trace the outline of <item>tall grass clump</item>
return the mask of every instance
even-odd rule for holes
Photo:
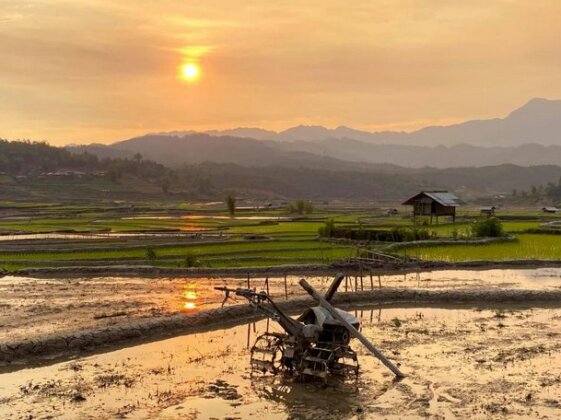
[[[500,237],[505,235],[502,223],[497,217],[491,217],[493,218],[483,219],[475,222],[471,227],[471,232],[474,237]]]
[[[154,249],[149,247],[147,249],[146,247],[145,255],[146,259],[152,262],[153,262],[157,259],[157,255]]]
[[[323,226],[318,229],[318,234],[322,237],[332,237],[334,232],[335,227],[334,226],[334,219],[330,219],[325,222],[324,226]]]

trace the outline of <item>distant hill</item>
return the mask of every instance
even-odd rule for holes
[[[114,158],[101,158],[89,153],[78,154],[42,143],[0,141],[0,195],[6,199],[30,198],[55,199],[60,196],[78,199],[101,197],[140,197],[146,194],[160,197],[207,198],[222,199],[226,193],[232,192],[249,197],[335,199],[339,198],[400,201],[415,192],[424,189],[448,189],[459,194],[465,199],[510,192],[514,189],[530,191],[535,186],[557,183],[561,175],[561,166],[547,165],[525,167],[512,165],[439,169],[433,168],[406,168],[393,165],[377,165],[348,162],[306,153],[276,153],[267,142],[248,140],[250,154],[243,156],[243,149],[227,149],[232,145],[240,145],[238,139],[210,138],[198,138],[200,143],[211,142],[218,149],[225,147],[220,156],[227,160],[227,153],[237,153],[236,159],[243,161],[244,165],[227,162],[184,163],[171,169],[137,154],[132,159]],[[191,142],[189,138],[166,137],[168,142]],[[153,136],[143,140],[148,147],[143,151],[152,151]],[[130,153],[131,142],[125,142],[116,151],[124,150]],[[255,141],[263,147],[258,154],[253,154]],[[140,140],[134,138],[133,145]]]
[[[65,148],[75,154],[88,153],[93,154],[102,159],[107,158],[113,159],[114,158],[131,158],[134,156],[135,152],[114,147],[102,144],[93,143],[88,145],[74,145],[68,146]]]
[[[206,134],[199,133],[186,135],[181,137],[165,135],[148,135],[127,140],[112,144],[109,148],[123,152],[141,153],[143,157],[153,160],[172,167],[197,164],[208,162],[221,163],[231,163],[246,166],[257,167],[272,166],[291,167],[328,168],[335,170],[347,168],[352,170],[363,167],[372,167],[372,165],[348,162],[332,156],[325,156],[308,151],[290,150],[281,150],[280,145],[276,142],[226,136],[217,137]],[[91,149],[85,146],[78,150],[97,153],[95,148]]]
[[[78,200],[88,198],[110,197],[113,192],[121,197],[129,193],[140,194],[165,192],[173,180],[173,171],[156,162],[140,159],[102,158],[90,153],[72,153],[66,149],[51,146],[45,143],[35,142],[9,141],[0,139],[0,196],[4,199],[45,199],[70,198]]]
[[[511,147],[486,147],[464,144],[434,147],[405,145],[375,144],[349,139],[330,139],[314,142],[310,141],[278,142],[226,136],[219,137],[197,133],[179,137],[167,135],[148,135],[119,142],[109,146],[97,145],[72,146],[66,148],[75,153],[89,152],[100,157],[120,158],[131,157],[136,153],[141,153],[144,157],[172,167],[197,164],[206,162],[227,163],[249,166],[273,166],[294,167],[307,166],[311,168],[356,169],[376,166],[379,170],[381,165],[388,167],[399,166],[414,168],[430,167],[441,168],[471,166],[476,167],[506,164],[514,164],[522,166],[539,165],[554,165],[561,162],[561,146],[547,146],[536,144],[528,144]]]
[[[524,144],[561,145],[561,100],[551,100],[540,98],[534,98],[521,107],[513,111],[507,117],[482,120],[474,120],[448,126],[430,126],[411,132],[397,132],[393,131],[375,132],[362,131],[343,126],[331,129],[320,126],[309,126],[301,125],[277,132],[255,128],[239,128],[227,130],[212,130],[205,133],[214,136],[229,136],[289,142],[301,141],[314,142],[336,139],[351,139],[368,143],[379,144],[430,146],[466,144],[484,146],[519,146]],[[191,131],[175,132],[168,133],[173,136],[181,136],[195,133]]]
[[[370,133],[346,127],[331,129],[319,126],[297,126],[278,133],[257,128],[240,128],[229,130],[214,130],[203,133],[191,131],[178,131],[147,135],[120,141],[108,146],[97,144],[67,147],[71,152],[90,152],[100,157],[123,158],[139,153],[145,157],[169,166],[194,165],[205,162],[228,163],[249,166],[268,166],[355,169],[370,165],[396,165],[414,168],[429,167],[442,168],[468,166],[476,167],[509,164],[525,166],[558,164],[561,160],[561,100],[534,99],[504,118],[475,121],[444,127],[428,127],[411,133],[399,132],[386,132]]]
[[[416,168],[425,167],[447,168],[451,167],[472,166],[476,167],[506,164],[514,164],[524,166],[557,164],[561,162],[561,146],[547,146],[536,144],[527,144],[511,147],[487,147],[462,144],[447,146],[425,146],[378,144],[373,144],[350,139],[330,139],[318,142],[307,142],[303,141],[279,144],[277,147],[283,150],[299,151],[319,154],[349,161],[358,161],[375,164],[390,163],[394,165]]]
[[[385,200],[401,200],[414,193],[424,189],[444,189],[456,192],[463,198],[468,200],[476,197],[510,193],[513,189],[530,191],[533,186],[545,185],[550,182],[557,183],[561,175],[561,166],[551,166],[520,167],[515,165],[503,165],[478,168],[422,169],[411,169],[394,167],[393,171],[363,170],[343,170],[335,171],[324,169],[268,167],[259,168],[228,164],[205,163],[186,167],[177,171],[183,182],[193,190],[233,190],[251,194],[257,193],[271,197],[329,199],[337,198]]]

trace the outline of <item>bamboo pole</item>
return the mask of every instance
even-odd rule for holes
[[[338,321],[344,326],[345,326],[351,335],[356,338],[376,357],[399,378],[403,378],[406,376],[371,343],[353,326],[345,320],[342,315],[309,284],[307,283],[305,279],[301,279],[299,283],[310,295]]]
[[[265,282],[265,286],[267,295],[269,296],[270,294],[269,285],[269,281],[268,277],[266,277]],[[268,334],[269,330],[270,322],[270,318],[268,317],[265,319],[267,320],[266,325],[266,331]]]

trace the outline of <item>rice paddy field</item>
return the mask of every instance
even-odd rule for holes
[[[517,242],[512,242],[496,243],[480,245],[458,245],[432,246],[413,248],[407,250],[408,255],[427,260],[459,261],[480,260],[513,260],[517,259],[524,260],[536,259],[551,260],[561,259],[561,236],[556,235],[538,234],[516,234]]]
[[[314,213],[300,215],[290,213],[282,206],[260,208],[254,203],[240,207],[234,216],[229,216],[223,202],[189,203],[135,203],[115,202],[89,205],[17,202],[0,202],[0,268],[9,271],[33,267],[132,265],[148,265],[166,267],[243,267],[306,264],[327,264],[347,259],[357,254],[355,244],[348,242],[332,242],[319,239],[318,231],[330,218],[338,228],[386,230],[413,227],[407,208],[399,208],[399,216],[387,216],[383,208],[361,203],[324,203],[315,205]],[[540,211],[513,209],[499,212],[506,233],[515,237],[516,241],[481,245],[453,244],[409,247],[394,253],[398,256],[411,256],[426,260],[457,261],[476,260],[561,259],[561,237],[554,228],[545,233],[535,233],[539,228],[561,219],[556,215],[543,215]],[[477,211],[468,209],[461,212],[456,223],[422,225],[434,239],[469,238],[473,222],[478,218]],[[389,243],[369,243],[371,248],[383,251]]]

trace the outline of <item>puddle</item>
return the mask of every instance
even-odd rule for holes
[[[221,220],[246,220],[269,221],[288,221],[293,220],[289,217],[275,216],[233,216],[213,215],[209,215],[204,214],[200,215],[190,215],[168,216],[137,216],[125,217],[121,220],[168,220],[173,219],[196,220],[208,219]]]
[[[328,385],[295,383],[292,379],[250,373],[248,347],[267,327],[266,321],[219,330],[179,337],[34,369],[27,369],[0,375],[0,417],[8,419],[36,417],[43,418],[177,418],[197,419],[226,418],[302,418],[319,419],[410,418],[426,417],[445,418],[494,418],[498,416],[558,418],[561,414],[561,309],[518,309],[514,307],[497,310],[419,308],[357,309],[351,311],[362,320],[362,331],[385,354],[398,364],[408,376],[400,382],[394,382],[391,374],[354,339],[350,345],[358,352],[361,372],[357,380],[331,381]]]
[[[414,272],[397,275],[381,276],[382,286],[391,287],[440,288],[525,288],[536,289],[561,288],[561,268],[539,268],[537,269],[503,269],[481,270],[446,270],[427,272]],[[378,279],[376,275],[374,281],[375,286]]]
[[[247,287],[247,279],[233,278],[167,278],[153,279],[135,278],[41,279],[7,276],[0,279],[0,340],[11,341],[58,332],[112,325],[127,324],[136,319],[161,317],[181,312],[193,312],[221,306],[224,295],[214,290],[215,286]],[[543,268],[527,270],[491,270],[481,271],[455,270],[388,275],[370,278],[368,274],[363,277],[362,286],[363,290],[377,289],[381,283],[382,287],[413,288],[433,290],[456,289],[476,289],[519,288],[540,290],[561,288],[561,268]],[[279,300],[307,295],[297,283],[302,276],[287,276],[285,285],[284,277],[269,277],[268,282],[270,295]],[[328,287],[333,277],[305,277],[317,290],[322,291]],[[265,278],[251,278],[249,287],[259,290],[267,290]],[[340,285],[339,291],[355,291],[355,277],[350,277]],[[231,300],[227,304],[246,303],[242,298]],[[356,284],[361,291],[361,282],[357,278]]]
[[[180,231],[164,232],[111,232],[89,233],[47,233],[25,234],[4,234],[0,235],[0,242],[14,241],[51,240],[98,240],[112,238],[172,238],[189,237],[199,232],[204,232],[210,229],[198,226],[180,226]],[[204,237],[219,237],[224,236],[219,234],[205,234]]]

